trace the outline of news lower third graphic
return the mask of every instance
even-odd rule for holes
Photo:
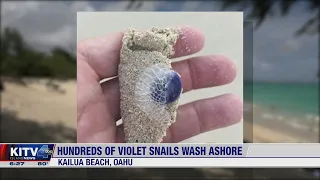
[[[169,167],[229,167],[307,167],[311,168],[320,166],[320,144],[222,144],[123,144],[80,144],[76,143],[70,144],[64,144],[0,144],[0,167],[21,168],[25,167],[48,168],[46,167],[58,168],[95,167],[140,167],[146,168]]]
[[[13,161],[11,162],[18,161],[22,161],[20,162],[27,161],[47,161],[49,162],[54,152],[54,144],[1,144],[0,147],[0,161]]]

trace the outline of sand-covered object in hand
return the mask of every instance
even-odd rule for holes
[[[123,123],[126,142],[131,143],[160,143],[165,135],[167,130],[171,124],[175,122],[176,118],[176,112],[178,105],[178,101],[182,91],[181,79],[179,74],[172,70],[171,63],[169,57],[174,54],[173,47],[180,34],[180,29],[167,28],[163,29],[159,28],[153,28],[146,31],[139,31],[131,29],[124,34],[120,58],[120,62],[118,72],[119,76],[121,99],[120,105],[121,107],[121,115]]]

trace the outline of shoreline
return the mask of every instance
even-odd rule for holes
[[[312,118],[304,117],[301,119],[297,118],[294,114],[292,115],[282,114],[278,112],[276,113],[268,108],[259,105],[253,104],[253,113],[250,109],[250,105],[247,101],[244,104],[244,139],[256,143],[262,143],[266,142],[271,143],[319,143],[319,117],[315,116]],[[251,117],[253,120],[250,121]]]

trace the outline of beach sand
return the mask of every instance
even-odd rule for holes
[[[121,115],[124,127],[125,140],[129,143],[160,143],[165,135],[170,125],[175,122],[176,118],[178,103],[178,99],[177,99],[169,104],[161,105],[151,102],[149,95],[144,95],[145,93],[150,91],[151,85],[156,80],[160,81],[157,86],[159,87],[164,79],[164,73],[168,73],[172,69],[170,60],[168,59],[173,53],[173,46],[179,36],[180,29],[169,29],[153,28],[143,32],[131,29],[124,34],[120,57],[120,62],[118,70],[119,76],[119,84],[121,97],[120,107],[121,105]],[[179,96],[181,92],[179,89]]]
[[[57,82],[60,88],[58,90],[52,83],[48,89],[47,79],[42,79],[38,80],[29,80],[28,86],[25,86],[5,80],[4,83],[5,89],[1,95],[1,138],[3,142],[76,142],[76,81]],[[198,169],[140,169],[135,169],[49,169],[45,171],[38,169],[3,169],[1,175],[3,179],[10,179],[18,177],[28,177],[31,179],[42,179],[49,174],[53,178],[62,179],[66,177],[70,178],[75,177],[79,179],[112,177],[117,178],[139,178],[143,177],[148,179],[153,178],[161,179],[189,177],[196,177],[199,179],[210,179],[220,177],[231,179],[243,179],[253,177],[260,179],[267,179],[280,177],[291,179],[312,179],[311,173],[306,172],[302,169],[235,169],[222,169],[218,168]],[[263,142],[292,142],[309,141],[305,137],[302,132],[284,126],[280,126],[281,121],[277,120],[270,120],[253,124],[244,118],[245,137],[246,141]],[[254,128],[254,136],[252,140],[252,125]],[[257,115],[262,117],[261,113]]]
[[[244,139],[250,142],[261,143],[319,143],[319,121],[314,119],[310,120],[306,118],[299,118],[293,115],[290,116],[278,114],[273,112],[275,110],[271,110],[265,107],[254,105],[253,114],[249,104],[245,103],[244,107],[246,107],[244,113]],[[253,120],[249,121],[253,118]]]
[[[25,79],[27,86],[11,80],[4,80],[4,90],[1,94],[1,139],[5,142],[76,142],[76,81],[57,82],[49,83],[49,79]]]

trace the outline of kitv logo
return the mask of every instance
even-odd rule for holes
[[[37,146],[29,147],[31,146],[25,147],[11,147],[10,150],[10,160],[34,160],[45,159],[50,158],[53,153],[53,150],[46,145],[42,145],[41,147],[35,147]]]

